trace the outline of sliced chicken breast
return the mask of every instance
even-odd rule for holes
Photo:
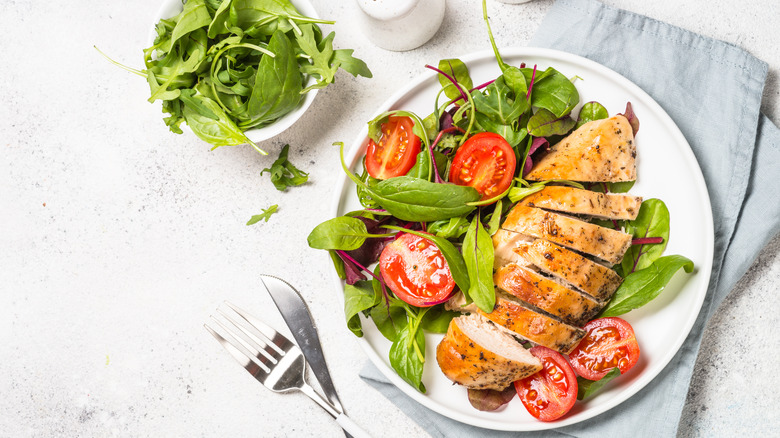
[[[503,229],[546,240],[599,258],[613,264],[619,263],[628,249],[631,245],[632,235],[572,218],[559,214],[517,204],[510,212],[502,226]]]
[[[540,181],[554,179],[562,179],[586,182],[620,182],[636,180],[636,146],[634,142],[632,126],[624,116],[617,115],[607,119],[597,120],[586,123],[558,143],[552,146],[549,152],[536,163],[525,179],[532,181]]]
[[[604,219],[627,220],[636,220],[643,198],[624,194],[608,193],[602,193],[566,186],[546,186],[545,188],[521,200],[519,204],[543,209],[590,216]]]
[[[499,229],[492,237],[494,249],[494,269],[498,269],[503,266],[511,262],[516,262],[518,257],[513,249],[524,243],[531,243],[534,239],[528,236],[515,232]]]
[[[536,344],[542,345],[562,353],[567,354],[572,351],[585,335],[583,330],[563,322],[553,317],[532,309],[528,304],[512,298],[510,295],[497,291],[496,296],[496,304],[492,313],[485,313],[479,309],[478,312],[497,324]]]
[[[436,356],[440,368],[447,378],[458,384],[475,389],[488,389],[503,390],[515,381],[526,377],[542,369],[541,362],[527,350],[507,331],[478,314],[456,317],[450,323],[447,333],[437,347]]]
[[[513,252],[524,261],[533,265],[543,272],[574,286],[589,295],[601,301],[609,300],[622,282],[622,278],[613,270],[592,261],[574,252],[545,240],[537,239],[529,244],[521,244],[513,248]]]
[[[502,290],[559,318],[563,321],[576,326],[582,326],[598,313],[603,306],[600,302],[589,296],[568,288],[529,269],[515,264],[508,264],[497,271],[494,276],[494,282]]]

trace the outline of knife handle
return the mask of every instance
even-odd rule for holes
[[[350,435],[355,438],[370,438],[370,435],[343,413],[336,416],[336,422]]]

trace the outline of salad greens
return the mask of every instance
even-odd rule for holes
[[[549,146],[585,123],[610,117],[606,108],[597,102],[585,102],[576,118],[570,113],[581,101],[576,87],[568,77],[551,67],[541,71],[535,66],[510,66],[504,62],[493,39],[483,1],[483,9],[490,39],[501,74],[494,80],[475,86],[467,65],[458,59],[443,59],[433,68],[441,86],[433,101],[432,112],[424,118],[405,110],[388,111],[368,122],[368,137],[378,144],[382,138],[382,125],[393,116],[408,116],[414,121],[413,134],[420,138],[422,147],[408,173],[383,180],[372,178],[365,170],[360,174],[353,173],[344,162],[343,143],[339,143],[342,169],[355,185],[363,209],[326,221],[314,228],[308,238],[310,247],[328,250],[340,278],[345,279],[345,311],[348,328],[357,336],[363,336],[361,315],[373,321],[377,328],[392,344],[389,357],[392,366],[405,381],[425,393],[422,376],[425,359],[425,330],[444,334],[451,319],[456,315],[439,304],[429,307],[416,307],[398,298],[387,286],[378,265],[372,270],[384,247],[397,235],[408,233],[427,238],[439,249],[445,259],[457,289],[462,292],[467,303],[474,302],[483,312],[492,313],[496,300],[493,279],[494,250],[491,236],[496,233],[513,204],[551,184],[564,185],[605,192],[627,192],[634,183],[601,183],[585,186],[575,181],[553,180],[530,183],[523,177]],[[645,304],[656,297],[680,268],[690,273],[694,266],[690,260],[678,255],[661,256],[669,237],[669,212],[661,200],[649,199],[644,202],[636,219],[631,221],[592,221],[600,225],[624,230],[635,237],[635,244],[628,252],[623,263],[614,267],[624,280],[611,302],[604,308],[602,316],[619,315]],[[455,154],[469,137],[480,132],[496,133],[506,139],[514,152],[515,172],[508,190],[484,201],[475,188],[448,183]],[[582,384],[584,398],[616,376],[611,373],[601,381]],[[638,130],[638,120],[628,104],[625,112]],[[470,394],[477,404],[494,405],[478,401],[485,394]]]
[[[145,70],[139,70],[119,65],[131,72],[146,77],[151,92],[149,103],[161,99],[163,112],[169,114],[164,120],[172,132],[182,134],[181,123],[185,122],[197,136],[216,147],[250,143],[259,153],[266,154],[244,134],[245,130],[269,125],[296,108],[306,92],[325,87],[335,81],[335,73],[340,68],[355,76],[373,77],[366,64],[353,56],[351,49],[333,49],[334,32],[324,36],[318,24],[333,24],[333,22],[304,16],[287,0],[187,0],[179,14],[171,18],[162,19],[157,23],[154,44],[144,50]],[[307,78],[313,78],[313,83],[307,86]]]
[[[308,181],[308,173],[299,169],[288,160],[289,144],[287,144],[281,150],[278,158],[274,162],[270,168],[266,168],[261,171],[261,175],[268,171],[270,175],[271,181],[277,190],[284,191],[289,187],[302,185]]]
[[[250,219],[245,225],[252,225],[262,220],[266,222],[270,219],[271,215],[275,214],[278,210],[278,206],[279,205],[275,204],[270,206],[270,207],[266,209],[262,209],[262,213],[258,215],[253,215]]]

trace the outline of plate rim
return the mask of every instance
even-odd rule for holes
[[[674,139],[677,147],[695,172],[693,176],[698,190],[705,195],[700,200],[705,206],[703,213],[705,217],[704,232],[706,238],[704,252],[705,264],[696,268],[707,280],[696,292],[695,311],[690,312],[683,325],[682,335],[678,337],[665,355],[657,361],[663,363],[653,375],[643,375],[638,383],[604,403],[589,410],[586,416],[576,419],[572,417],[553,422],[536,422],[531,425],[519,423],[515,424],[472,418],[465,421],[458,417],[459,413],[453,412],[414,389],[391,368],[387,366],[364,336],[356,339],[374,366],[401,392],[427,408],[452,420],[465,424],[492,430],[525,432],[553,429],[573,425],[593,418],[621,404],[640,391],[665,370],[687,339],[700,313],[708,292],[714,257],[714,224],[711,201],[701,169],[690,145],[673,119],[651,96],[632,81],[606,66],[582,56],[555,49],[515,46],[498,49],[504,59],[519,56],[546,58],[555,61],[579,64],[617,82],[645,101],[659,117],[663,126]],[[435,80],[436,72],[429,70],[419,74],[385,100],[369,120],[388,110],[415,88],[422,86],[428,81]],[[366,123],[353,142],[345,158],[346,163],[353,169],[366,141],[368,128]],[[335,190],[330,212],[332,218],[338,216],[348,178],[343,172],[336,179]],[[469,53],[457,58],[467,65],[495,56],[493,51],[489,49]],[[329,274],[339,292],[339,297],[343,299],[344,283],[332,268]]]

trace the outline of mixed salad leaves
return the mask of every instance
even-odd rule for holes
[[[346,283],[344,291],[347,326],[357,336],[363,336],[360,314],[368,317],[392,344],[389,357],[392,366],[404,380],[421,392],[427,391],[421,380],[425,359],[425,331],[444,334],[455,313],[445,309],[443,303],[458,289],[484,312],[492,312],[496,300],[493,279],[493,235],[514,203],[550,184],[563,184],[604,192],[627,192],[634,182],[583,185],[573,181],[527,182],[524,177],[544,150],[584,123],[609,117],[608,109],[596,102],[584,103],[576,117],[571,112],[581,102],[574,80],[552,67],[510,66],[503,61],[491,33],[485,11],[490,40],[502,75],[476,87],[465,62],[448,58],[429,68],[437,72],[441,86],[429,114],[424,118],[405,110],[388,111],[369,121],[369,140],[361,174],[353,173],[344,162],[341,143],[341,167],[355,184],[362,208],[317,225],[308,237],[310,247],[329,251],[338,274]],[[593,221],[634,235],[634,243],[621,264],[614,267],[624,281],[597,319],[610,322],[610,337],[596,329],[583,340],[583,348],[621,338],[637,341],[616,317],[654,300],[680,268],[691,273],[694,263],[680,255],[662,255],[669,237],[669,211],[661,200],[645,200],[635,221]],[[613,357],[615,364],[594,374],[579,373],[580,398],[585,398],[634,364],[639,350],[632,357]],[[507,401],[506,394],[468,391],[474,406],[491,410]],[[569,363],[535,346],[551,376]],[[629,103],[624,114],[636,132],[640,124]],[[586,358],[581,361],[584,368],[596,366]],[[516,383],[517,394],[523,384]]]
[[[334,32],[324,35],[319,25],[335,22],[303,16],[289,0],[186,0],[179,15],[161,20],[156,24],[157,35],[152,46],[144,50],[145,69],[137,70],[118,64],[122,68],[146,78],[150,88],[149,102],[162,101],[163,112],[169,115],[163,120],[172,132],[182,134],[181,123],[185,122],[198,137],[216,147],[250,144],[260,153],[267,154],[244,134],[251,128],[267,126],[295,109],[305,94],[315,89],[323,88],[335,81],[335,73],[339,68],[355,76],[373,77],[366,63],[352,55],[353,49],[333,49]],[[308,77],[314,78],[314,83],[307,85]]]

